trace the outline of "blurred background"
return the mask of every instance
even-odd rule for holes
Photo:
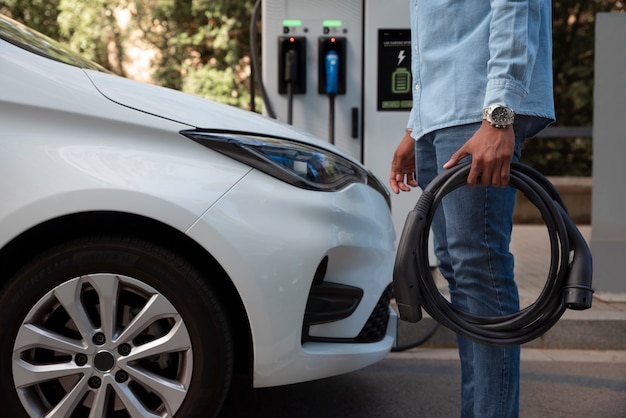
[[[245,109],[259,111],[262,107],[261,95],[255,90],[250,57],[251,49],[260,50],[261,38],[256,45],[250,45],[250,26],[257,25],[260,33],[261,21],[251,21],[255,1],[209,0],[2,0],[0,12],[21,22],[59,41],[115,73],[128,78],[172,88]],[[594,48],[595,18],[597,12],[626,12],[625,2],[612,0],[554,0],[553,7],[554,77],[558,127],[591,127],[593,123]],[[535,141],[527,141],[522,160],[549,176],[590,177],[592,172],[592,139],[588,128],[588,135],[562,137],[550,136]]]

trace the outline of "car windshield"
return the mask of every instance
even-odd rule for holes
[[[27,27],[22,24],[3,15],[0,15],[0,38],[8,42],[35,54],[51,59],[82,68],[103,71],[108,71],[102,67],[84,58],[58,42],[50,38]]]

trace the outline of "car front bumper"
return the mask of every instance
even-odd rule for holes
[[[253,170],[214,205],[204,215],[187,233],[212,254],[228,274],[238,291],[248,316],[254,350],[254,387],[264,387],[294,383],[342,374],[370,365],[384,358],[394,343],[396,331],[396,316],[390,307],[386,326],[377,338],[359,342],[359,335],[369,322],[391,282],[395,253],[394,246],[395,236],[387,203],[381,194],[365,184],[353,184],[338,192],[318,192],[299,189]],[[305,310],[316,273],[325,258],[327,263],[323,281],[362,289],[363,294],[353,312],[345,318],[304,327]]]

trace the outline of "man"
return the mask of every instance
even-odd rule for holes
[[[547,0],[410,0],[412,40],[413,105],[406,132],[393,157],[389,184],[394,192],[407,191],[419,184],[424,187],[442,170],[453,166],[465,158],[470,158],[472,163],[467,182],[469,186],[455,190],[444,198],[432,224],[435,248],[440,270],[448,282],[452,304],[470,313],[493,316],[519,311],[518,292],[513,276],[513,257],[509,252],[515,189],[508,187],[511,161],[519,159],[524,139],[533,136],[554,120],[551,56],[551,2]],[[519,415],[519,347],[495,347],[478,344],[459,336],[458,341],[462,372],[462,417],[515,417]]]

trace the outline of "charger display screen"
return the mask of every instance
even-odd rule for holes
[[[411,38],[409,29],[379,29],[378,36],[378,69],[377,92],[377,111],[410,111],[412,107],[412,100],[411,51]]]

